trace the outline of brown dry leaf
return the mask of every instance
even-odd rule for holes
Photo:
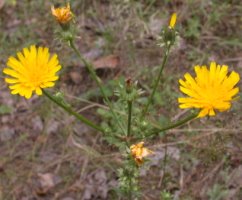
[[[36,189],[37,194],[42,194],[42,195],[47,193],[50,189],[54,187],[59,183],[61,182],[61,181],[60,177],[53,175],[55,174],[47,173],[43,173],[45,174],[40,173],[38,174],[38,178],[39,186],[37,190]]]
[[[43,174],[39,173],[41,174],[38,174],[38,176],[40,180],[41,186],[44,188],[50,188],[55,186],[54,177],[54,175],[50,173]]]
[[[80,73],[75,71],[71,71],[73,72],[70,72],[70,77],[72,81],[76,84],[80,84],[82,80],[82,77]]]
[[[5,3],[5,0],[0,0],[0,11],[2,9]]]
[[[99,60],[94,61],[93,64],[95,69],[109,68],[111,69],[116,68],[120,61],[120,58],[116,55],[109,55],[104,57],[97,59]]]

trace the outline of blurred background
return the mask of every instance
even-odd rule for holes
[[[220,64],[228,64],[230,71],[234,70],[242,75],[242,0],[94,0],[69,0],[74,15],[77,35],[76,41],[79,49],[87,59],[93,62],[97,73],[104,82],[106,92],[111,98],[119,80],[129,77],[139,81],[139,86],[148,93],[151,89],[152,81],[157,73],[163,56],[162,48],[157,45],[157,39],[163,27],[168,25],[171,13],[177,12],[178,18],[176,27],[179,33],[177,43],[171,52],[162,81],[154,100],[154,105],[150,112],[163,124],[181,117],[187,112],[178,108],[177,97],[181,96],[177,81],[187,72],[193,73],[193,66],[205,64],[215,61]],[[109,146],[100,133],[94,131],[68,115],[44,98],[35,96],[29,100],[11,95],[1,72],[0,79],[0,200],[75,200],[118,199],[115,189],[118,184],[116,170],[121,165],[122,157],[115,148]],[[242,200],[242,114],[241,98],[235,101],[231,110],[209,119],[205,118],[194,121],[185,126],[169,131],[165,140],[161,135],[153,140],[148,146],[156,153],[151,159],[148,165],[141,170],[140,184],[143,200],[171,199],[192,200],[196,199],[215,200]],[[79,60],[66,44],[57,37],[56,32],[58,25],[51,13],[51,6],[64,6],[66,1],[30,0],[0,0],[0,67],[2,71],[9,56],[14,55],[24,47],[34,44],[49,47],[51,52],[58,54],[62,67],[61,77],[53,92],[61,90],[67,99],[79,112],[98,123],[101,119],[102,109],[106,109],[98,89]],[[162,166],[165,146],[167,147],[168,161],[165,180]]]

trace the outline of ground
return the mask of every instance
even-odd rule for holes
[[[160,85],[151,112],[162,123],[180,118],[186,112],[178,108],[177,98],[180,94],[177,80],[183,77],[185,72],[193,73],[193,65],[206,64],[214,60],[221,64],[225,64],[242,75],[242,2],[238,0],[166,0],[162,1],[154,0],[85,0],[81,1],[71,0],[70,4],[75,15],[75,25],[77,29],[77,40],[78,47],[85,57],[95,63],[97,73],[105,83],[105,88],[113,99],[114,81],[130,77],[134,80],[138,80],[139,86],[146,91],[144,98],[150,93],[153,77],[157,74],[163,55],[162,48],[156,43],[163,26],[167,25],[171,13],[178,12],[177,28],[179,34],[177,43],[172,50]],[[48,200],[57,199],[64,200],[115,199],[115,189],[118,185],[116,169],[121,165],[122,157],[114,147],[108,145],[101,134],[80,123],[43,97],[35,96],[29,100],[11,95],[2,74],[0,80],[0,199],[7,200]],[[160,136],[149,142],[147,146],[155,152],[145,167],[141,169],[140,186],[142,190],[142,199],[171,199],[192,200],[196,199],[221,200],[242,200],[242,148],[242,114],[242,100],[239,98],[233,101],[233,106],[228,112],[220,113],[214,117],[195,120],[184,126],[168,131],[166,137]],[[6,65],[7,58],[23,48],[32,44],[47,46],[58,55],[63,68],[59,82],[53,91],[62,91],[68,101],[81,113],[90,119],[100,122],[101,118],[96,109],[106,107],[95,83],[91,79],[86,70],[65,42],[60,41],[55,33],[58,26],[50,11],[51,4],[60,5],[65,1],[25,0],[0,0],[0,55],[1,71]],[[164,177],[164,155],[166,150],[168,157]]]

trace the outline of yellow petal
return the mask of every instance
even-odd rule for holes
[[[208,110],[209,109],[206,108],[202,109],[198,115],[199,118],[206,116],[208,114]]]
[[[177,18],[177,14],[175,13],[173,13],[170,20],[169,26],[170,28],[174,28],[176,23]]]
[[[214,116],[215,114],[214,109],[210,109],[209,112],[209,116]]]
[[[36,92],[37,95],[42,95],[42,91],[40,87],[36,88],[35,92]]]
[[[15,78],[19,78],[20,76],[21,75],[17,72],[8,68],[4,68],[3,73],[4,73]]]
[[[5,82],[8,83],[12,84],[17,83],[20,81],[18,79],[6,78],[5,77]]]

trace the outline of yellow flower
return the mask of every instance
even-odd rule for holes
[[[68,23],[73,17],[73,15],[70,8],[70,4],[68,3],[66,7],[56,8],[55,9],[53,5],[51,8],[52,14],[56,19],[59,23],[64,24]]]
[[[10,76],[4,80],[9,84],[10,84],[9,88],[11,89],[11,94],[18,94],[25,97],[25,98],[29,99],[34,91],[38,95],[42,95],[42,88],[53,87],[55,83],[54,83],[59,77],[55,74],[61,69],[56,53],[50,58],[49,48],[42,47],[36,48],[34,44],[28,48],[24,48],[22,52],[17,52],[17,58],[11,56],[8,58],[7,67],[3,69],[3,73]]]
[[[231,102],[234,96],[239,92],[239,88],[234,86],[239,82],[240,78],[239,74],[233,71],[232,71],[228,77],[228,66],[224,65],[221,66],[216,64],[215,62],[211,62],[209,70],[206,66],[198,66],[198,65],[194,67],[196,73],[196,77],[194,79],[188,72],[184,76],[186,81],[179,80],[180,85],[180,90],[185,94],[189,96],[184,98],[178,98],[178,102],[181,103],[179,107],[183,109],[188,108],[197,108],[201,109],[200,113],[199,113],[198,117],[203,117],[207,115],[211,116],[215,116],[215,109],[221,112],[228,110],[231,106]]]
[[[133,157],[136,163],[136,164],[140,166],[144,162],[143,158],[153,153],[152,151],[147,148],[143,147],[144,143],[145,142],[138,142],[140,143],[131,146],[130,148],[132,157]]]
[[[177,14],[175,13],[173,13],[170,20],[169,27],[169,28],[173,29],[175,26],[177,18]]]

